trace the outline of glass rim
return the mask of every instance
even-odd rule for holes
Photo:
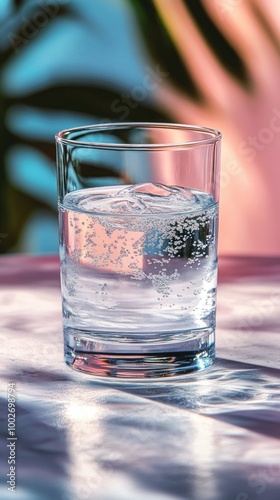
[[[57,143],[65,145],[87,148],[124,150],[159,150],[180,148],[184,149],[201,146],[205,146],[219,142],[222,137],[222,133],[215,129],[196,125],[172,123],[150,122],[111,122],[107,123],[81,126],[62,130],[55,135],[55,139]],[[181,141],[169,143],[137,143],[133,144],[125,143],[115,143],[95,141],[85,141],[78,139],[69,139],[66,137],[75,132],[80,133],[84,132],[87,133],[91,132],[95,133],[109,131],[125,129],[131,128],[153,128],[191,131],[196,132],[201,134],[205,133],[205,138],[201,138],[196,140],[186,141]]]

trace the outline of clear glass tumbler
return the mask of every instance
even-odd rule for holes
[[[58,196],[61,274],[65,360],[73,368],[96,376],[139,379],[178,376],[195,369],[203,369],[212,363],[215,356],[215,333],[217,266],[217,236],[220,150],[221,134],[211,129],[187,125],[155,123],[112,123],[82,127],[63,131],[56,134],[58,178]]]

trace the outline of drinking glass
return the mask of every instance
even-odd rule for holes
[[[215,355],[215,328],[217,272],[217,238],[220,148],[221,133],[209,128],[179,124],[151,123],[110,123],[82,127],[61,131],[56,135],[57,157],[59,228],[64,341],[66,363],[75,369],[100,377],[141,379],[179,376],[193,370],[205,368],[213,362]]]

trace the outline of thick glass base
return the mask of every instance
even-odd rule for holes
[[[87,336],[75,335],[67,333],[65,337],[68,341],[65,345],[65,362],[74,369],[97,377],[125,379],[144,379],[168,377],[176,377],[195,370],[201,370],[211,365],[215,358],[215,337],[213,329],[206,333],[205,329],[200,337],[196,331],[196,336],[190,335],[189,341],[185,339],[177,342],[147,345],[125,345],[125,348],[119,344],[105,344],[86,340]]]

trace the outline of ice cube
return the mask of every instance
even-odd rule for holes
[[[170,196],[172,193],[172,187],[169,187],[165,185],[157,183],[152,183],[148,182],[150,183],[145,183],[128,186],[129,187],[124,188],[123,192],[146,194],[157,196],[164,196],[162,197]]]
[[[75,191],[67,195],[67,200],[69,204],[73,203],[80,210],[84,210],[88,212],[94,212],[112,214],[156,214],[161,213],[165,214],[170,213],[184,213],[189,212],[198,207],[200,203],[199,198],[190,189],[177,186],[169,186],[162,184],[149,182],[145,183],[126,186],[118,186],[102,188],[92,188],[81,191]]]
[[[192,209],[199,199],[188,188],[184,188],[177,186],[167,186],[163,184],[155,183],[144,183],[140,184],[132,185],[126,187],[117,193],[116,195],[120,200],[123,196],[127,200],[132,200],[143,213],[158,213],[160,212],[165,213],[187,211]],[[128,207],[133,210],[133,203]]]

